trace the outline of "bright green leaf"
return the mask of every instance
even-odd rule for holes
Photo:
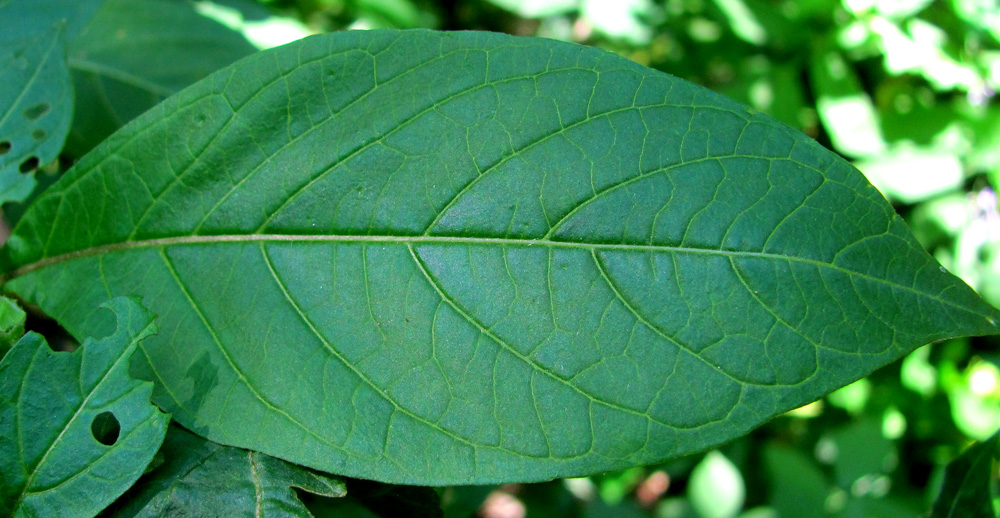
[[[80,35],[70,43],[69,57],[76,97],[76,110],[67,147],[77,156],[90,149],[121,126],[168,96],[240,58],[257,50],[239,33],[198,13],[192,3],[169,0],[107,0]]]
[[[958,157],[952,153],[902,147],[874,158],[860,161],[855,164],[877,188],[891,200],[896,200],[910,204],[917,203],[960,188],[965,178],[963,167]]]
[[[819,117],[827,131],[835,149],[844,154],[854,157],[863,157],[881,154],[887,147],[880,127],[877,113],[871,99],[860,86],[860,81],[851,66],[838,51],[829,45],[815,52],[810,62],[810,83],[816,94],[816,106]]]
[[[970,446],[958,458],[948,465],[945,475],[944,484],[932,510],[931,518],[994,518],[999,514],[993,502],[998,496],[996,472],[996,460],[1000,443],[1000,431],[988,439]]]
[[[0,144],[0,203],[23,200],[30,195],[35,186],[34,171],[58,157],[68,131],[73,109],[73,99],[65,55],[63,24],[57,23],[48,31],[34,38],[21,41],[14,47],[0,47]],[[0,18],[8,15],[0,8]]]
[[[297,496],[293,488],[328,497],[339,497],[345,494],[344,483],[333,477],[316,473],[264,454],[221,445],[204,440],[178,427],[171,427],[166,435],[161,452],[164,458],[163,464],[146,474],[116,504],[109,516],[113,518],[134,518],[173,516],[196,517],[246,516],[265,517],[276,516],[293,517],[308,517],[312,516]]]
[[[488,483],[582,475],[659,461],[719,444],[860,377],[925,343],[952,336],[993,333],[998,313],[924,252],[882,196],[849,164],[798,132],[719,95],[595,48],[494,34],[373,31],[318,36],[251,56],[158,105],[94,150],[33,204],[6,246],[7,289],[40,306],[77,336],[102,326],[89,305],[119,293],[141,293],[157,313],[163,332],[143,345],[141,373],[157,382],[154,400],[203,437],[260,451],[322,470],[384,481],[420,484]]]
[[[578,9],[582,0],[488,0],[489,2],[526,18],[540,18],[566,14]]]
[[[733,518],[742,509],[746,494],[743,478],[738,469],[724,455],[717,451],[713,451],[708,453],[692,472],[687,487],[687,493],[692,506],[702,518]]]
[[[7,351],[24,335],[26,314],[15,302],[5,297],[0,296],[0,359],[7,353]]]
[[[149,403],[152,385],[129,377],[130,359],[139,342],[155,332],[152,315],[132,298],[117,298],[105,304],[117,317],[118,328],[112,335],[101,339],[89,339],[76,352],[54,352],[40,335],[29,333],[0,361],[0,515],[20,517],[91,517],[104,508],[128,488],[143,473],[163,439],[169,418]]]

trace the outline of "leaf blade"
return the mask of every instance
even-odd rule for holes
[[[37,303],[75,333],[93,327],[93,317],[45,286],[82,278],[76,298],[95,301],[114,293],[143,293],[171,328],[146,348],[145,375],[157,381],[155,398],[195,433],[329,471],[392,482],[435,484],[539,480],[647,463],[718,444],[877,368],[928,341],[960,334],[994,333],[997,312],[925,254],[886,202],[850,165],[798,133],[722,97],[595,49],[495,35],[377,31],[316,37],[246,59],[170,99],[99,146],[21,221],[5,251],[10,289]],[[239,423],[262,422],[258,437],[248,437]],[[79,210],[86,201],[101,210]]]
[[[0,421],[0,449],[3,453],[3,477],[0,481],[4,511],[14,516],[93,516],[128,488],[149,462],[163,438],[168,418],[148,402],[152,387],[129,377],[127,373],[130,358],[139,341],[155,331],[151,315],[133,299],[116,299],[106,304],[118,317],[118,332],[102,340],[88,340],[77,353],[54,353],[39,335],[32,333],[25,336],[0,362],[0,411],[5,416]],[[98,437],[95,421],[108,415],[119,430],[108,436]]]

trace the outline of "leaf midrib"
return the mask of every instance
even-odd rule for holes
[[[578,242],[540,239],[452,236],[399,235],[270,234],[226,234],[217,235],[175,236],[171,237],[128,241],[86,248],[40,259],[0,276],[0,284],[43,268],[82,258],[136,249],[203,244],[272,242],[327,243],[361,243],[411,246],[425,244],[485,245],[507,247],[541,247],[567,249],[653,252],[660,253],[681,253],[725,257],[747,257],[796,262],[834,270],[847,275],[873,282],[910,291],[963,311],[983,316],[993,324],[993,318],[935,294],[917,290],[910,286],[842,267],[835,264],[802,257],[763,252],[688,247],[672,245]]]

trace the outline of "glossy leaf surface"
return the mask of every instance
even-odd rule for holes
[[[220,445],[202,439],[178,427],[170,427],[162,447],[163,463],[142,477],[109,515],[114,518],[181,516],[188,518],[213,518],[222,516],[287,517],[308,517],[312,516],[295,494],[294,488],[329,497],[339,497],[345,494],[344,483],[330,476],[318,474],[264,454]]]
[[[132,298],[116,298],[106,305],[117,317],[117,330],[113,335],[97,340],[89,339],[74,353],[53,351],[39,334],[30,333],[20,340],[0,362],[0,515],[20,517],[92,517],[125,491],[143,472],[163,440],[169,418],[150,403],[152,385],[129,377],[130,359],[139,342],[155,332],[152,315]]]
[[[158,315],[163,332],[143,345],[143,375],[157,382],[154,399],[188,428],[214,441],[246,447],[331,472],[385,481],[424,484],[488,483],[579,475],[662,460],[738,437],[768,419],[865,375],[926,342],[953,336],[996,332],[997,312],[925,253],[890,206],[856,169],[803,135],[724,97],[600,50],[549,41],[489,34],[373,31],[319,36],[251,56],[170,98],[101,144],[34,204],[5,247],[6,288],[33,302],[78,335],[100,326],[90,305],[117,294],[142,294]]]

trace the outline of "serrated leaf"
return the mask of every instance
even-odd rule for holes
[[[170,427],[161,451],[165,462],[145,475],[116,503],[109,516],[115,518],[131,518],[181,516],[189,518],[231,516],[287,516],[308,517],[312,516],[295,494],[294,488],[329,497],[339,497],[345,494],[344,483],[333,477],[316,473],[264,454],[221,445],[204,440],[178,427]]]
[[[15,47],[0,47],[0,114],[0,203],[25,200],[35,187],[34,173],[40,165],[45,165],[57,157],[68,132],[73,108],[73,101],[68,69],[65,58],[64,26],[60,23],[35,38],[19,41]],[[9,14],[0,9],[0,17]]]
[[[572,476],[653,462],[716,445],[869,373],[924,343],[953,336],[994,333],[998,312],[925,253],[883,197],[849,164],[793,129],[709,91],[600,50],[562,43],[492,34],[376,31],[322,35],[250,56],[169,99],[108,139],[37,200],[5,247],[6,289],[38,305],[77,335],[100,326],[89,305],[121,292],[142,294],[159,316],[164,332],[143,345],[145,364],[136,367],[157,384],[154,399],[199,435],[331,472],[389,482],[416,484],[478,484]]]
[[[128,374],[130,359],[139,342],[155,332],[152,315],[132,298],[116,298],[105,305],[117,316],[118,328],[113,335],[97,340],[89,339],[75,352],[54,352],[40,335],[29,333],[0,361],[0,516],[31,517],[92,517],[124,492],[142,473],[163,440],[168,418],[150,403],[151,384],[133,379]]]
[[[77,101],[75,115],[67,146],[74,154],[81,155],[127,122],[170,95],[240,58],[257,50],[237,32],[199,14],[194,3],[171,0],[107,0],[79,36],[70,44],[69,57]]]
[[[997,486],[996,463],[995,459],[1000,451],[1000,431],[988,440],[976,443],[967,449],[947,467],[943,487],[933,507],[931,518],[995,518],[998,514],[993,502],[998,494]]]

